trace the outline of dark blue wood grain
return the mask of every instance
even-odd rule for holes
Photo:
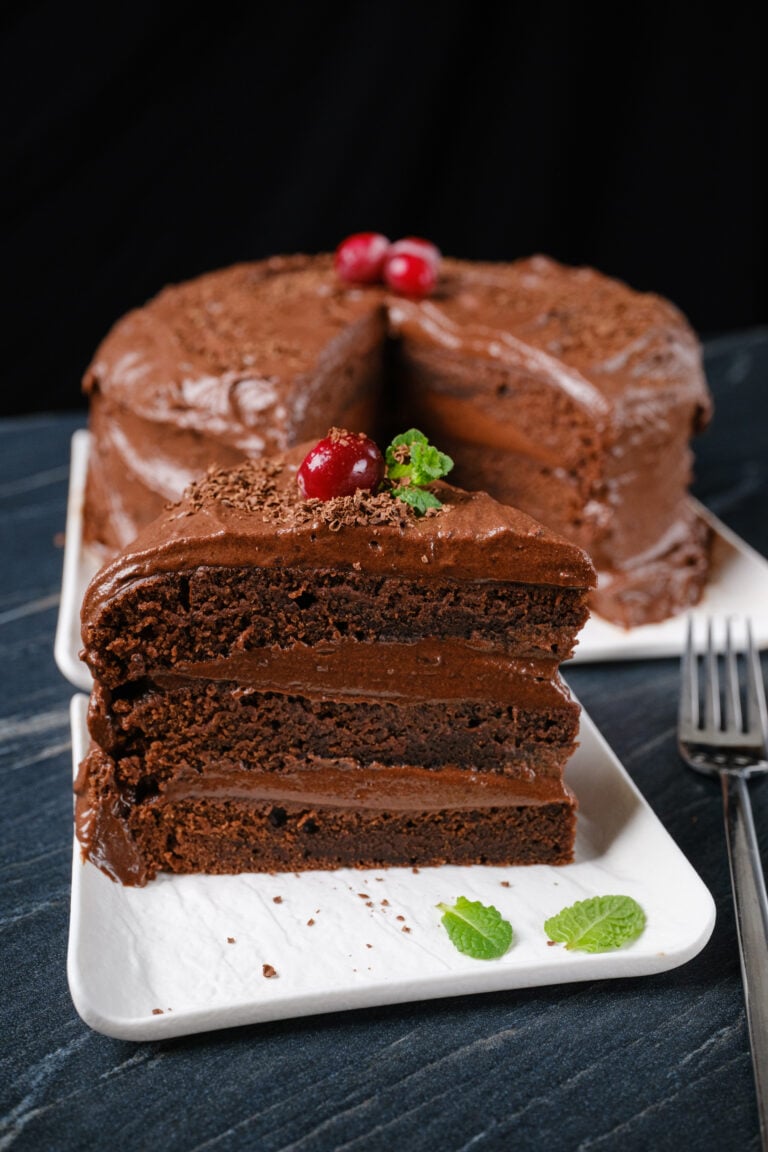
[[[457,998],[250,1027],[157,1044],[134,1044],[107,1039],[86,1028],[71,1006],[65,971],[71,855],[71,809],[68,704],[73,691],[55,667],[52,651],[60,582],[70,435],[83,419],[68,415],[0,421],[0,818],[0,939],[4,995],[0,1003],[0,1150],[149,1149],[379,1152],[392,1149],[490,1152],[497,1149],[606,1150],[757,1149],[757,1123],[719,798],[715,784],[681,767],[673,741],[679,668],[674,660],[572,667],[570,682],[654,809],[715,896],[719,916],[713,938],[690,964],[654,977]],[[707,369],[718,409],[712,426],[697,444],[696,494],[756,549],[768,556],[768,331],[727,336],[707,347]],[[768,790],[758,783],[752,792],[762,847],[768,839]]]

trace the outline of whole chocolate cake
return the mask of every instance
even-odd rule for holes
[[[127,884],[143,884],[159,872],[227,872],[396,865],[565,863],[572,860],[576,803],[562,776],[577,737],[579,711],[557,669],[572,652],[595,580],[594,568],[583,550],[484,493],[468,493],[439,481],[427,486],[433,506],[421,514],[388,488],[321,500],[303,496],[296,481],[306,445],[287,454],[210,471],[98,573],[87,590],[82,609],[84,655],[95,680],[88,719],[92,743],[76,782],[78,835],[88,858],[109,874]]]
[[[351,286],[338,279],[331,255],[285,257],[236,266],[168,289],[117,324],[101,346],[84,380],[90,403],[91,452],[86,503],[86,538],[112,551],[123,546],[212,462],[224,466],[321,436],[332,423],[363,429],[382,438],[396,425],[417,424],[456,460],[455,481],[524,510],[588,551],[600,574],[591,605],[604,617],[626,626],[662,619],[697,601],[707,577],[707,531],[687,502],[692,460],[689,442],[708,420],[710,405],[697,338],[676,307],[655,295],[640,293],[591,269],[567,267],[540,256],[505,265],[443,260],[435,289],[426,299],[403,295],[377,284]]]

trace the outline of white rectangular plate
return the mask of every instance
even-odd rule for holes
[[[145,1041],[233,1026],[320,1013],[463,994],[659,973],[687,962],[705,946],[714,927],[715,907],[710,893],[652,811],[586,713],[581,714],[580,746],[565,773],[580,802],[575,862],[568,866],[404,868],[228,876],[161,876],[143,888],[121,887],[82,859],[78,842],[74,845],[68,976],[74,1004],[86,1024],[116,1038]],[[542,925],[547,918],[577,900],[610,893],[634,896],[648,916],[645,932],[629,947],[592,956],[548,944]],[[495,961],[478,961],[456,952],[440,922],[439,901],[451,903],[460,895],[494,905],[512,924],[515,938],[507,954]],[[78,694],[71,701],[74,769],[87,747],[86,697]],[[275,976],[264,976],[263,965],[274,967]]]
[[[79,653],[82,647],[80,621],[80,610],[84,593],[88,583],[99,567],[99,560],[83,545],[83,506],[87,469],[89,432],[81,428],[72,435],[61,596],[54,645],[54,657],[59,670],[75,686],[90,693],[92,681],[88,668],[80,659]]]
[[[80,608],[86,585],[98,568],[98,558],[82,544],[82,511],[88,451],[88,431],[80,430],[73,435],[61,602],[54,648],[55,659],[61,672],[74,686],[90,692],[91,680],[88,670],[80,659]],[[760,649],[768,647],[768,561],[744,542],[701,505],[693,501],[699,514],[714,529],[713,573],[702,600],[692,613],[694,617],[703,618],[709,615],[751,615],[755,641]],[[581,634],[575,655],[569,663],[626,660],[675,656],[682,652],[685,638],[686,616],[679,616],[660,623],[624,630],[593,614]]]

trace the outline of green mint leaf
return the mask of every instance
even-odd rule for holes
[[[401,500],[411,505],[418,514],[422,514],[431,508],[438,508],[442,506],[441,501],[429,491],[421,488],[408,486],[410,487],[399,487],[392,490],[392,495]]]
[[[428,440],[426,436],[417,429],[413,428],[403,433],[394,437],[386,451],[386,464],[395,463],[397,458],[394,450],[400,447],[405,447],[410,449],[411,445],[419,443],[424,445],[428,444]]]
[[[387,469],[387,477],[391,480],[407,479],[412,485],[423,485],[445,476],[453,467],[453,460],[430,444],[425,435],[417,429],[412,429],[394,438],[386,450],[385,457]]]
[[[645,928],[646,920],[645,914],[639,904],[631,897],[618,895],[608,895],[595,897],[577,902],[545,921],[544,930],[551,940],[565,944],[566,949],[596,953],[617,949],[637,938]]]
[[[512,927],[493,906],[486,906],[478,901],[470,901],[460,895],[453,906],[441,903],[436,906],[444,913],[441,921],[448,933],[450,940],[459,951],[474,958],[487,960],[501,957],[509,949],[513,935]]]
[[[450,457],[442,453],[432,445],[417,442],[411,445],[411,483],[419,485],[427,484],[447,474],[453,466],[453,462]]]
[[[423,490],[425,486],[447,474],[453,467],[453,460],[430,444],[426,436],[417,429],[413,428],[395,437],[387,448],[385,455],[387,479],[392,482],[403,482],[393,489],[392,495],[412,506],[419,515],[431,508],[441,508],[441,502],[436,496]]]

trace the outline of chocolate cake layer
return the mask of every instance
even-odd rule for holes
[[[242,795],[225,799],[216,794],[231,792],[231,780],[220,791],[215,782],[207,793],[200,776],[179,786],[160,802],[121,803],[114,781],[115,763],[97,748],[84,760],[76,786],[77,833],[94,864],[124,884],[145,884],[160,871],[212,873],[457,864],[564,864],[572,859],[576,806],[572,793],[557,779],[529,785],[502,777],[479,777],[469,792],[463,773],[408,769],[387,787],[379,770],[371,780],[355,775],[342,804],[337,797],[309,789],[303,778],[286,788],[284,778],[264,775]],[[420,775],[428,777],[419,789]]]
[[[580,711],[557,674],[526,687],[518,676],[512,684],[502,683],[495,695],[481,696],[475,681],[465,678],[465,693],[452,699],[426,700],[419,696],[381,694],[367,699],[326,686],[312,694],[258,689],[239,682],[160,677],[159,683],[134,684],[114,693],[97,686],[92,696],[88,727],[100,747],[118,761],[141,761],[143,774],[158,781],[173,778],[176,769],[283,772],[296,769],[297,764],[339,760],[362,767],[410,764],[432,769],[465,765],[472,772],[493,772],[530,779],[533,774],[558,774],[574,749]],[[133,765],[128,772],[126,784],[133,789],[138,783]],[[467,683],[478,695],[473,699],[466,689]]]
[[[587,614],[585,590],[487,581],[464,584],[456,579],[414,580],[345,571],[319,570],[311,580],[306,568],[238,568],[201,566],[195,569],[138,579],[106,603],[86,624],[87,659],[94,677],[109,686],[143,677],[160,669],[188,672],[191,665],[209,664],[205,674],[219,678],[235,674],[249,682],[264,682],[277,677],[305,685],[318,664],[327,680],[338,666],[349,691],[362,674],[369,682],[381,674],[385,683],[399,682],[404,692],[434,691],[431,668],[443,669],[449,659],[463,681],[471,664],[473,676],[494,677],[505,673],[508,659],[562,661],[570,655]],[[506,657],[496,666],[493,655]]]
[[[707,422],[711,408],[697,339],[678,309],[656,295],[638,292],[589,268],[571,268],[540,256],[502,265],[443,260],[436,292],[424,301],[396,295],[374,285],[351,287],[339,283],[328,255],[285,257],[226,269],[168,289],[118,323],[102,344],[84,381],[91,408],[92,449],[86,505],[86,537],[111,549],[124,544],[211,462],[229,465],[245,456],[255,457],[325,433],[335,423],[385,436],[415,423],[456,460],[455,482],[521,508],[589,551],[607,584],[624,585],[631,569],[632,594],[595,599],[601,613],[626,626],[677,612],[698,599],[707,573],[707,533],[693,523],[685,500],[692,473],[689,441]],[[667,595],[655,597],[662,568],[667,574]],[[673,531],[683,540],[680,548],[662,547]],[[643,558],[651,551],[656,557],[652,572]]]

